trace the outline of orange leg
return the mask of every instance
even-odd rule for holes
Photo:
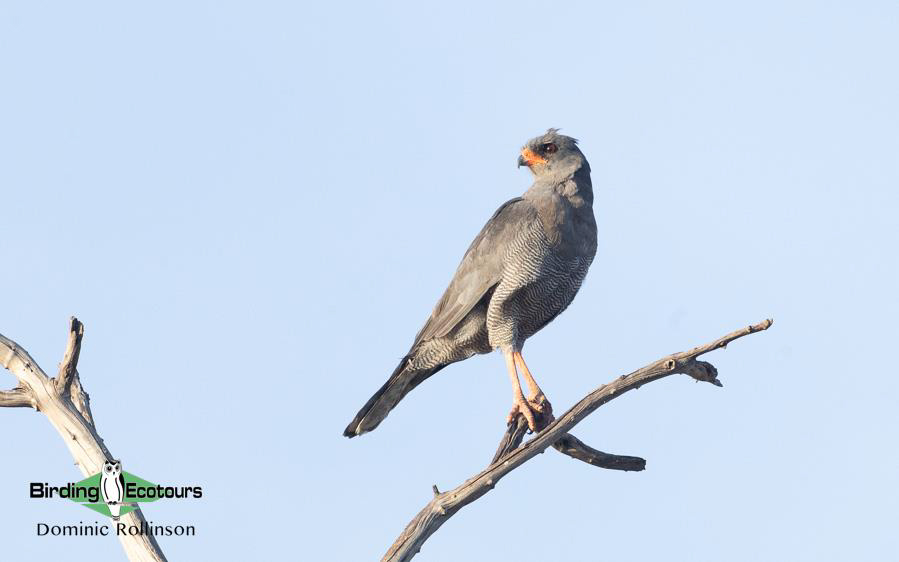
[[[529,429],[533,432],[537,432],[537,425],[535,415],[535,411],[539,413],[543,409],[537,408],[535,402],[525,399],[521,387],[516,366],[519,360],[520,354],[516,352],[504,352],[504,356],[507,368],[513,387],[513,407],[507,418],[507,423],[513,421],[518,413],[522,414],[528,422]],[[544,402],[548,403],[531,375],[521,359],[521,363],[526,381],[529,389],[529,393],[536,397],[542,397]]]
[[[524,377],[529,391],[527,399],[538,411],[542,411],[541,403],[548,401],[529,370],[520,352],[514,352],[513,357],[516,365]]]

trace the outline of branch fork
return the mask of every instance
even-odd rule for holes
[[[675,374],[685,374],[698,381],[706,382],[721,387],[717,370],[711,363],[698,360],[699,356],[720,348],[741,337],[766,330],[774,323],[770,319],[730,333],[710,343],[696,347],[689,351],[672,354],[601,386],[589,394],[554,421],[550,411],[539,414],[537,433],[528,442],[521,444],[528,427],[523,415],[519,414],[509,423],[489,466],[454,489],[439,494],[434,486],[435,495],[428,503],[410,522],[384,555],[381,562],[406,562],[416,555],[424,543],[440,526],[461,509],[492,490],[501,478],[551,446],[562,453],[595,466],[617,470],[637,471],[645,469],[645,459],[608,454],[591,448],[569,433],[574,426],[605,403],[645,384]]]
[[[66,347],[56,378],[50,378],[24,349],[12,340],[0,334],[0,364],[11,372],[18,380],[18,386],[8,391],[0,391],[0,407],[31,407],[38,411],[43,412],[63,439],[84,477],[100,472],[106,460],[114,458],[104,444],[97,431],[90,408],[88,395],[84,390],[77,369],[84,329],[83,324],[73,316],[70,320]],[[118,536],[128,557],[132,562],[165,562],[166,559],[153,535],[124,535]],[[120,517],[123,523],[139,527],[147,522],[138,508]]]

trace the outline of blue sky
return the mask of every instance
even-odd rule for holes
[[[899,6],[890,2],[760,2],[379,3],[191,2],[123,3],[6,2],[0,5],[0,238],[4,267],[0,332],[22,344],[50,372],[63,353],[67,318],[74,313],[87,325],[80,369],[102,437],[127,470],[156,483],[203,485],[203,500],[156,502],[144,511],[153,522],[196,524],[198,537],[160,539],[169,560],[375,560],[429,498],[432,485],[451,489],[486,465],[499,438],[512,394],[500,355],[481,356],[448,368],[409,395],[377,431],[350,442],[340,432],[405,352],[478,229],[501,202],[526,190],[531,178],[514,166],[520,144],[551,126],[578,138],[592,166],[600,240],[597,258],[573,307],[527,344],[527,361],[558,412],[614,376],[770,316],[775,327],[707,357],[720,369],[723,390],[675,376],[613,401],[582,423],[574,433],[598,449],[648,458],[645,473],[604,472],[550,451],[528,463],[441,528],[419,554],[420,561],[481,560],[685,560],[881,560],[896,557],[898,384],[891,368],[896,334],[899,155]],[[71,503],[28,500],[26,483],[81,480],[63,443],[40,413],[0,410],[6,441],[0,472],[0,537],[9,560],[121,560],[121,546],[113,539],[35,537],[36,522],[76,523],[92,513]]]

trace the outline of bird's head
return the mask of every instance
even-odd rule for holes
[[[587,164],[585,157],[577,146],[577,139],[559,133],[558,129],[550,128],[546,133],[530,140],[522,147],[517,166],[527,166],[536,177],[549,176],[558,176],[562,177],[570,175]]]

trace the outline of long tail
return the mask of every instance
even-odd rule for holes
[[[409,369],[409,354],[402,360],[388,380],[366,403],[360,410],[344,431],[344,436],[351,438],[373,430],[381,423],[406,394],[426,379],[447,365],[442,365],[428,369]]]

